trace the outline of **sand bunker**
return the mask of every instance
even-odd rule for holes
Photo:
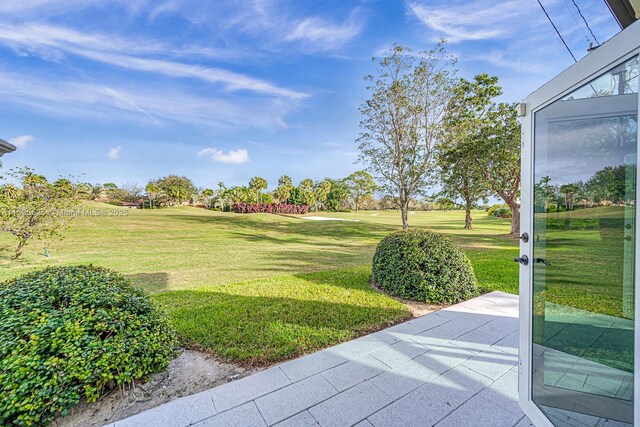
[[[313,216],[304,216],[303,219],[318,221],[343,221],[358,222],[359,220],[348,219],[331,217]]]

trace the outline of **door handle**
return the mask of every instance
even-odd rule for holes
[[[545,260],[541,258],[537,258],[535,259],[536,263],[541,263],[545,265],[545,266],[549,266],[552,264],[550,263]]]
[[[525,255],[520,255],[522,256],[518,258],[514,258],[514,262],[517,262],[524,266],[527,266],[529,262],[529,260],[527,256]]]

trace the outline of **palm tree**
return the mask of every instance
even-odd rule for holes
[[[313,186],[313,181],[310,179],[309,178],[302,180],[300,183],[299,188],[304,191],[310,190]]]
[[[316,185],[314,191],[316,202],[316,210],[320,210],[326,206],[324,206],[332,186],[330,182],[325,180]]]
[[[201,194],[203,199],[205,200],[206,207],[207,209],[211,208],[213,198],[215,194],[214,190],[210,189],[204,189]]]
[[[154,205],[154,204],[164,193],[158,186],[158,185],[153,182],[149,182],[145,188],[145,190],[150,203],[150,209],[153,209]]]
[[[98,183],[92,185],[91,184],[87,184],[90,188],[90,198],[93,200],[100,198],[104,190],[102,185]]]
[[[91,184],[87,183],[82,183],[77,185],[76,190],[77,195],[81,198],[87,200],[91,200],[92,192],[93,188]]]
[[[256,203],[260,203],[261,199],[260,195],[260,191],[267,188],[268,185],[267,180],[261,177],[256,176],[256,177],[251,178],[251,179],[249,183],[249,188],[254,191],[256,192]]]
[[[0,196],[1,196],[7,199],[15,199],[19,197],[21,193],[21,190],[16,186],[12,184],[6,184],[2,186],[0,186]]]
[[[185,189],[179,186],[171,186],[168,192],[169,197],[174,198],[172,199],[177,200],[177,204],[180,205],[182,204],[182,199],[187,197]]]
[[[292,180],[289,176],[283,175],[285,176],[280,177],[278,181],[278,186],[275,190],[273,194],[277,198],[279,202],[286,202],[289,197],[290,197],[291,191],[293,187]]]
[[[214,207],[218,207],[219,206],[221,211],[224,211],[225,207],[226,204],[231,203],[232,203],[232,200],[229,195],[227,190],[224,192],[216,194],[214,201]]]
[[[565,204],[565,208],[570,211],[573,210],[574,204],[580,192],[580,188],[578,184],[564,184],[559,187],[559,192],[564,198]]]
[[[227,193],[232,203],[238,203],[245,202],[249,201],[249,194],[250,190],[246,187],[242,187],[236,186],[229,189]]]
[[[39,175],[32,172],[28,172],[25,176],[22,181],[23,186],[23,190],[27,193],[29,200],[32,201],[35,195],[36,190],[40,185],[47,184],[47,179],[43,175]]]
[[[190,197],[190,201],[191,205],[195,207],[198,203],[202,201],[202,193],[200,190],[196,190],[196,191],[192,193]]]

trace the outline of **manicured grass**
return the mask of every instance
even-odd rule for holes
[[[633,281],[631,268],[635,254],[630,240],[625,251],[625,208],[620,206],[607,206],[578,210],[570,213],[548,214],[536,214],[538,235],[544,234],[544,244],[535,245],[535,256],[544,258],[549,265],[534,263],[534,272],[539,282],[547,277],[545,295],[546,301],[617,317],[623,317],[623,280]],[[627,265],[622,261],[626,257]]]
[[[209,350],[226,359],[249,365],[262,365],[289,358],[343,341],[405,319],[409,314],[406,308],[389,297],[375,292],[368,285],[371,262],[377,243],[386,235],[401,228],[399,212],[321,213],[317,215],[341,218],[357,221],[313,221],[299,217],[264,214],[239,215],[182,207],[158,210],[129,211],[129,216],[77,217],[67,238],[51,247],[51,258],[45,258],[43,247],[37,243],[28,247],[22,260],[12,260],[13,238],[0,233],[0,280],[50,265],[93,264],[114,269],[126,275],[167,306],[183,342]],[[463,230],[464,214],[460,212],[417,212],[410,215],[410,226],[422,227],[449,234],[469,255],[482,288],[517,292],[518,270],[512,260],[517,254],[517,240],[506,237],[510,221],[491,218],[479,211],[474,213],[474,231]],[[114,208],[108,205],[89,203],[88,208],[106,210]]]
[[[52,245],[50,258],[45,258],[43,245],[36,242],[27,247],[23,258],[17,261],[11,258],[15,242],[10,235],[0,232],[0,281],[34,269],[47,266],[89,263],[114,269],[128,276],[138,285],[153,293],[174,290],[194,289],[204,286],[225,284],[275,276],[362,266],[369,266],[377,244],[384,236],[401,228],[400,215],[396,211],[348,213],[321,213],[312,215],[350,219],[359,221],[314,221],[295,217],[266,214],[243,215],[208,211],[189,207],[156,210],[133,210],[126,216],[77,217],[65,239]],[[505,236],[509,229],[509,220],[489,218],[481,211],[474,212],[474,230],[464,230],[464,213],[457,211],[442,212],[416,212],[410,215],[410,225],[449,234],[470,256],[481,282],[494,289],[508,289],[517,284],[517,267],[512,260],[517,254],[517,240]],[[87,208],[106,210],[115,208],[106,204],[88,203]],[[496,265],[506,272],[499,279],[490,273]]]
[[[335,344],[407,319],[412,315],[404,305],[373,290],[368,282],[369,268],[356,268],[258,279],[242,283],[206,287],[181,291],[170,291],[159,294],[157,298],[169,308],[172,319],[184,343],[211,349],[223,358],[249,365],[263,365],[290,358]]]

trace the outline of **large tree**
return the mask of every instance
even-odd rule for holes
[[[182,176],[170,175],[153,181],[166,195],[169,199],[169,202],[174,205],[179,205],[197,190],[195,186],[189,178]]]
[[[628,165],[621,165],[616,167],[608,166],[598,171],[589,179],[588,183],[594,190],[597,203],[608,202],[614,204],[619,204],[624,203],[626,192],[626,177]]]
[[[392,195],[397,202],[401,211],[403,229],[408,228],[408,210],[412,198],[427,188],[434,165],[435,148],[443,132],[443,123],[451,103],[455,60],[447,54],[441,41],[433,50],[414,53],[406,47],[395,45],[387,56],[380,60],[377,74],[365,77],[369,84],[370,96],[360,108],[363,118],[360,124],[361,132],[357,141],[360,152],[359,160],[374,174],[383,191]]]
[[[444,199],[455,202],[465,210],[465,229],[472,229],[472,222],[471,211],[473,207],[479,200],[487,198],[490,192],[486,187],[484,177],[480,174],[476,173],[475,160],[471,157],[472,153],[469,147],[461,146],[449,146],[441,150],[438,156],[440,171],[441,195]]]
[[[374,179],[367,171],[356,171],[345,178],[345,183],[349,186],[351,198],[352,198],[356,214],[359,209],[365,201],[371,199],[373,194],[377,187]]]
[[[484,174],[477,164],[479,130],[488,123],[492,106],[492,99],[502,94],[502,90],[497,84],[499,78],[479,73],[471,82],[463,78],[456,83],[449,111],[445,123],[445,130],[441,143],[438,148],[438,160],[440,181],[442,189],[442,195],[453,200],[462,200],[461,204],[465,211],[465,229],[472,229],[471,209],[473,205],[481,199],[486,198],[490,193],[489,187]]]
[[[101,191],[100,198],[106,198],[112,201],[116,200],[119,197],[118,192],[118,187],[115,183],[109,182],[104,184],[101,187]]]
[[[519,235],[520,217],[520,205],[519,201],[521,180],[521,130],[515,104],[499,103],[494,106],[490,112],[487,122],[481,129],[481,135],[478,139],[476,163],[482,172],[487,183],[489,190],[503,199],[510,209],[512,214],[510,235],[515,236]]]
[[[124,201],[134,203],[138,203],[141,198],[143,193],[143,189],[140,185],[133,183],[126,183],[121,188],[122,192],[121,201]]]
[[[77,186],[68,179],[60,179],[53,183],[49,182],[44,176],[35,174],[31,168],[11,169],[5,176],[0,176],[0,231],[8,232],[17,238],[18,242],[15,252],[15,258],[19,258],[22,254],[25,246],[31,239],[46,240],[63,237],[63,233],[74,216],[70,211],[78,202]]]
[[[326,199],[324,203],[327,210],[334,211],[341,211],[349,208],[349,188],[343,180],[337,180],[326,178],[325,180],[330,186]]]

